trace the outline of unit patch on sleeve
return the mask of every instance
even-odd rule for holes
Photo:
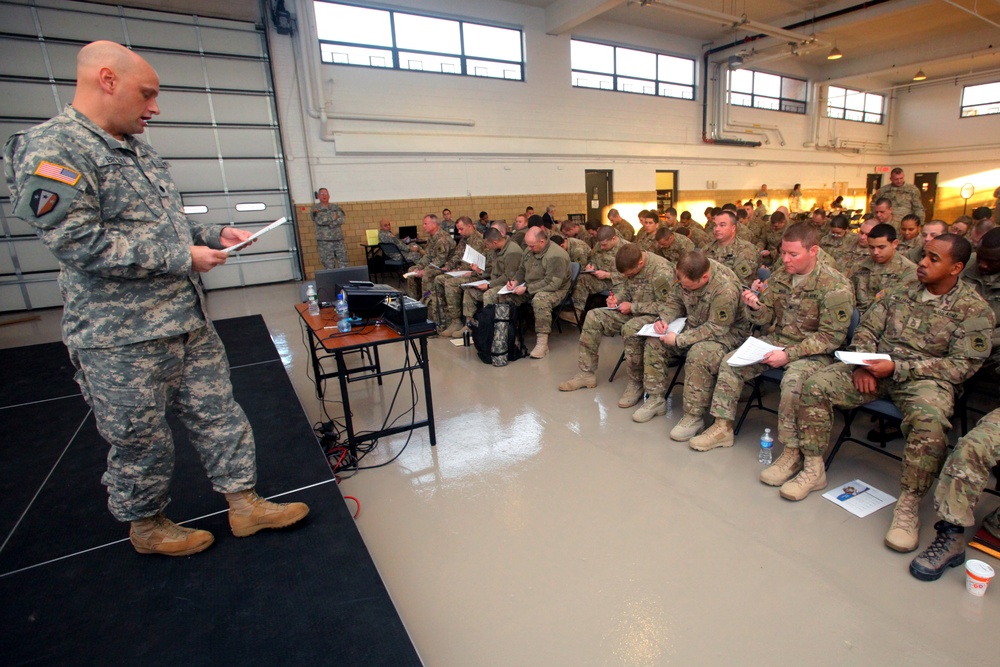
[[[36,189],[31,196],[30,206],[36,217],[41,217],[54,210],[59,201],[59,197],[56,193],[42,189]]]

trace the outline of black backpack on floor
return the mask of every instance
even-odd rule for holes
[[[500,303],[485,306],[472,321],[472,338],[479,357],[485,363],[503,367],[509,363],[527,355],[528,351],[524,343],[523,336],[519,322],[517,306],[507,303]]]

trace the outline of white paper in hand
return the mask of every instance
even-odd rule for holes
[[[478,281],[463,283],[460,285],[463,287],[477,287],[483,285],[489,285],[489,281],[485,280],[478,280]]]
[[[728,364],[733,367],[738,367],[745,366],[761,362],[766,355],[770,352],[784,349],[783,347],[771,345],[757,338],[751,336],[739,347],[728,361]]]
[[[867,365],[867,361],[882,360],[891,360],[891,355],[879,353],[865,353],[841,351],[835,351],[835,357],[841,362],[852,365]]]
[[[508,289],[506,285],[498,291],[498,294],[508,294],[513,293],[513,290]],[[518,287],[524,286],[527,283],[521,283]]]
[[[463,258],[463,262],[470,264],[474,264],[483,269],[486,265],[486,257],[481,253],[480,253],[470,246],[466,246]]]
[[[657,333],[655,329],[655,322],[644,325],[637,333],[636,335],[654,337],[659,337],[666,334]],[[668,325],[667,333],[679,334],[683,329],[686,322],[686,318],[677,318]]]
[[[228,253],[239,251],[247,246],[255,240],[286,222],[288,218],[282,217],[250,236],[248,239],[230,247],[223,249],[223,252]]]

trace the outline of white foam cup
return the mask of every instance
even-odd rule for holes
[[[979,560],[971,559],[966,561],[966,587],[969,593],[975,596],[983,596],[991,580],[995,574],[994,569],[986,563]]]

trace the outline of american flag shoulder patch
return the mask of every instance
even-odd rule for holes
[[[46,161],[42,161],[35,170],[34,174],[67,184],[71,186],[75,186],[81,177],[80,173],[70,168]]]

